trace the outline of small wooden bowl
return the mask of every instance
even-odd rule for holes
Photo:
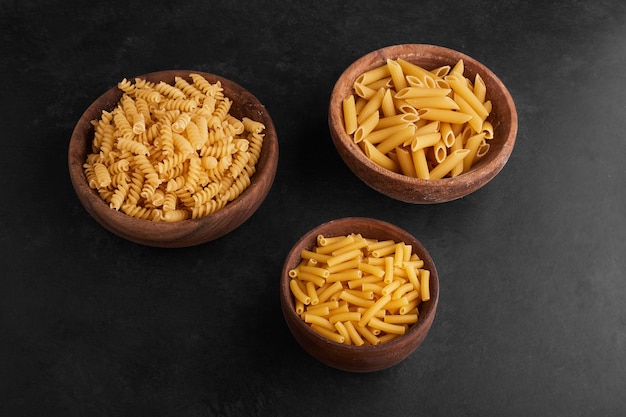
[[[394,366],[408,357],[423,342],[433,323],[439,299],[439,281],[434,262],[425,248],[415,237],[397,226],[377,219],[354,217],[349,217],[330,221],[314,228],[298,240],[289,253],[283,265],[280,282],[280,298],[282,311],[288,327],[296,340],[305,351],[324,364],[345,371],[363,373],[381,370]],[[341,344],[330,340],[313,331],[295,311],[295,304],[289,285],[290,280],[289,271],[298,265],[301,259],[301,250],[310,249],[316,244],[317,235],[321,234],[327,237],[348,235],[352,233],[359,233],[364,237],[382,240],[390,239],[412,245],[413,250],[424,262],[424,268],[430,270],[430,300],[419,305],[419,321],[410,327],[406,334],[389,342],[377,345],[364,345],[360,346]]]
[[[420,44],[403,44],[383,48],[369,53],[357,60],[345,70],[336,83],[331,95],[328,120],[331,136],[339,155],[356,176],[373,189],[394,199],[413,204],[429,204],[446,202],[463,197],[481,188],[500,172],[508,160],[514,146],[518,128],[518,117],[512,97],[507,89],[491,70],[473,58],[462,53],[439,46]],[[346,132],[344,125],[342,100],[353,92],[353,86],[357,77],[365,71],[384,65],[388,59],[401,58],[429,70],[446,65],[453,66],[459,59],[463,59],[465,67],[465,76],[473,80],[476,73],[480,74],[487,86],[487,98],[494,104],[488,120],[494,125],[494,138],[489,141],[491,147],[486,155],[467,172],[456,177],[433,180],[425,180],[402,175],[383,168],[372,162]]]
[[[238,227],[251,217],[263,202],[272,186],[277,168],[279,152],[276,130],[271,117],[261,102],[247,90],[232,81],[216,75],[197,71],[169,70],[146,74],[138,77],[153,82],[163,81],[173,85],[176,76],[190,80],[189,73],[198,73],[211,83],[220,81],[225,95],[234,101],[229,113],[238,118],[246,116],[265,125],[265,134],[261,154],[249,187],[238,197],[220,210],[200,218],[171,223],[137,219],[111,208],[88,184],[83,167],[87,154],[91,152],[91,145],[94,134],[94,128],[90,122],[100,118],[103,109],[111,111],[117,104],[123,93],[117,87],[111,88],[90,105],[80,118],[71,136],[68,153],[68,159],[70,178],[78,198],[91,216],[106,229],[123,238],[143,245],[168,248],[185,247],[197,245],[220,238]]]

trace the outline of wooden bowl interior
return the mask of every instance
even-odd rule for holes
[[[500,79],[488,68],[473,58],[462,53],[446,48],[432,45],[414,44],[407,44],[387,47],[370,53],[358,59],[345,70],[338,80],[331,94],[328,121],[332,139],[342,159],[357,176],[372,188],[392,198],[410,203],[425,204],[446,202],[462,197],[482,187],[500,172],[508,160],[514,146],[518,127],[517,113],[512,97]],[[342,100],[353,92],[353,84],[357,77],[364,72],[385,64],[388,58],[396,59],[401,58],[430,70],[445,65],[454,65],[459,59],[463,59],[465,66],[465,76],[472,79],[478,72],[484,80],[487,88],[487,98],[492,101],[493,108],[488,120],[494,125],[494,139],[490,140],[491,149],[470,171],[453,178],[445,178],[438,180],[425,180],[406,176],[385,169],[372,162],[345,131],[342,107]]]
[[[433,322],[439,298],[439,280],[435,264],[424,246],[414,237],[407,232],[389,223],[375,219],[354,217],[334,220],[316,227],[307,233],[293,246],[284,263],[281,276],[280,293],[281,306],[286,322],[294,337],[304,350],[324,364],[342,370],[352,372],[370,372],[385,369],[395,365],[408,357],[424,340]],[[310,249],[315,245],[317,235],[332,236],[343,236],[352,233],[359,233],[366,238],[391,239],[413,245],[413,251],[424,260],[425,267],[431,271],[431,299],[419,305],[420,320],[403,336],[385,344],[360,346],[340,344],[329,340],[314,332],[295,312],[295,304],[289,288],[289,270],[295,267],[300,261],[300,254],[303,249]]]
[[[233,102],[230,112],[233,116],[240,118],[244,116],[262,122],[265,126],[265,137],[256,172],[252,177],[250,186],[237,198],[218,211],[198,219],[193,219],[172,223],[136,219],[121,212],[111,209],[105,201],[101,199],[97,192],[89,187],[84,173],[83,166],[87,155],[91,150],[94,128],[90,121],[100,118],[103,109],[111,111],[117,104],[123,93],[117,87],[111,88],[90,105],[79,120],[71,136],[68,154],[68,162],[71,181],[80,201],[93,218],[105,228],[123,238],[144,245],[169,248],[193,246],[219,238],[241,225],[256,211],[267,195],[274,181],[278,158],[278,143],[275,126],[269,114],[257,98],[238,84],[217,75],[196,71],[173,70],[150,73],[138,77],[154,82],[163,81],[172,84],[177,76],[190,80],[189,74],[193,72],[203,75],[210,83],[220,81],[225,93]]]

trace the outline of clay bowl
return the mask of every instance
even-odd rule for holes
[[[106,229],[123,238],[143,245],[168,248],[187,247],[197,245],[217,239],[236,229],[252,216],[265,199],[273,183],[277,167],[279,152],[276,130],[271,117],[261,102],[253,95],[241,86],[232,81],[219,76],[198,71],[170,70],[146,74],[137,77],[154,82],[164,81],[172,85],[176,76],[183,77],[190,82],[189,73],[202,74],[209,83],[221,82],[225,95],[234,101],[229,113],[240,119],[245,116],[261,122],[265,125],[265,135],[260,157],[248,188],[234,200],[230,202],[222,209],[203,217],[170,223],[136,219],[122,212],[113,209],[92,189],[88,185],[83,166],[86,157],[91,151],[94,129],[90,121],[100,118],[102,109],[112,110],[123,93],[117,87],[111,88],[90,105],[80,118],[71,136],[68,153],[69,172],[72,184],[79,199],[89,214]]]
[[[368,53],[351,64],[342,74],[337,81],[331,95],[328,120],[331,137],[340,156],[353,173],[371,188],[391,198],[412,204],[425,204],[442,203],[461,198],[481,188],[496,176],[502,169],[508,160],[514,146],[518,128],[518,118],[513,100],[508,90],[496,75],[488,68],[475,59],[460,52],[438,46],[421,44],[404,44],[387,47]],[[353,85],[358,76],[366,71],[385,64],[388,58],[394,59],[401,58],[429,70],[446,65],[453,66],[459,59],[463,59],[465,67],[464,76],[473,80],[476,73],[480,74],[487,86],[487,99],[492,101],[493,107],[488,120],[494,125],[494,138],[489,141],[491,147],[487,154],[466,173],[450,178],[427,180],[407,176],[385,169],[372,162],[345,131],[343,117],[342,100],[353,92]]]
[[[359,373],[378,371],[394,366],[409,357],[424,340],[433,323],[439,299],[439,281],[434,262],[425,248],[415,237],[397,226],[377,219],[354,217],[349,217],[330,221],[314,228],[301,237],[291,249],[284,262],[280,282],[280,298],[282,311],[287,325],[296,340],[303,349],[322,363],[334,368],[345,371]],[[431,297],[429,301],[423,302],[419,305],[419,321],[411,326],[404,335],[391,341],[376,345],[348,345],[335,342],[318,334],[309,327],[295,311],[295,304],[289,286],[290,278],[289,271],[299,263],[302,249],[312,249],[316,242],[316,238],[320,233],[326,237],[335,236],[344,236],[351,233],[360,233],[363,237],[379,239],[393,239],[397,242],[401,241],[412,245],[413,250],[424,262],[424,268],[431,270],[430,287]]]

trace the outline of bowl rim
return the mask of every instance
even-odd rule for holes
[[[155,71],[134,76],[128,80],[138,78],[153,80],[168,80],[178,76],[188,80],[191,73],[199,74],[213,82],[218,81],[229,88],[233,88],[246,94],[247,101],[245,107],[258,111],[265,125],[265,133],[263,145],[255,173],[251,178],[250,185],[237,198],[225,205],[222,209],[198,218],[174,222],[160,222],[132,217],[121,211],[111,209],[95,190],[89,187],[83,168],[84,160],[79,160],[78,156],[82,154],[82,146],[87,148],[85,156],[91,152],[89,148],[94,129],[90,121],[99,118],[103,109],[111,110],[118,102],[123,93],[116,84],[99,95],[83,112],[75,125],[71,134],[67,153],[70,180],[77,196],[83,206],[92,217],[103,226],[101,216],[95,212],[94,205],[108,209],[106,216],[113,218],[116,222],[132,225],[150,225],[155,234],[176,230],[181,234],[192,232],[201,224],[212,223],[219,224],[233,214],[248,206],[251,195],[255,189],[261,186],[258,178],[268,176],[269,180],[268,188],[250,215],[255,212],[267,196],[275,178],[278,162],[278,143],[276,127],[269,113],[262,102],[248,90],[236,82],[219,75],[197,70],[174,69]],[[127,236],[121,236],[126,239],[134,240]],[[269,155],[275,155],[272,159]]]
[[[501,171],[511,155],[516,139],[518,131],[518,117],[516,107],[510,92],[497,75],[488,67],[476,59],[462,52],[439,45],[414,43],[406,43],[387,46],[371,51],[353,61],[339,76],[331,92],[328,114],[328,122],[333,140],[337,148],[340,142],[344,149],[362,165],[382,177],[387,177],[396,182],[414,187],[416,186],[433,188],[479,182],[486,177],[490,180]],[[343,125],[343,116],[341,101],[345,98],[341,86],[345,85],[345,80],[349,77],[351,86],[361,72],[384,64],[385,60],[392,57],[404,57],[408,62],[420,56],[435,56],[443,54],[451,56],[453,60],[463,59],[467,67],[476,67],[483,78],[490,78],[505,99],[506,104],[504,113],[510,118],[510,125],[506,137],[497,139],[501,145],[498,153],[492,152],[489,158],[483,158],[474,165],[471,170],[454,177],[446,177],[439,179],[423,179],[411,177],[385,169],[369,159],[344,130],[335,127]],[[496,165],[491,165],[486,162],[495,161]],[[412,52],[406,53],[409,48]],[[497,154],[500,158],[494,159]],[[359,67],[366,65],[363,69]]]
[[[417,333],[426,326],[430,327],[435,317],[439,299],[440,288],[438,272],[434,260],[423,244],[409,232],[392,223],[380,219],[369,217],[353,216],[355,217],[343,217],[327,221],[312,228],[298,239],[286,256],[281,273],[280,298],[284,308],[282,312],[288,311],[292,319],[296,319],[297,326],[303,329],[307,334],[320,342],[329,344],[335,349],[356,353],[360,352],[371,353],[384,350],[391,350],[398,345],[405,344],[409,336],[417,337]],[[423,304],[428,303],[428,307],[424,314],[420,314],[418,323],[410,326],[407,332],[403,335],[387,342],[376,345],[365,345],[359,346],[343,344],[328,339],[312,330],[295,312],[294,302],[288,287],[289,279],[288,271],[295,266],[288,263],[289,259],[297,255],[297,249],[303,245],[310,248],[314,243],[313,239],[323,230],[331,225],[348,225],[356,221],[367,222],[378,227],[383,227],[387,228],[411,241],[415,245],[411,251],[416,254],[416,246],[422,258],[429,267],[432,282],[436,282],[433,291],[431,288],[431,299]]]

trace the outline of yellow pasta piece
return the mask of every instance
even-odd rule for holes
[[[319,325],[315,323],[311,324],[311,328],[319,334],[337,343],[343,344],[345,342],[345,338],[340,334],[335,332],[333,325],[333,330],[330,330],[325,327]]]
[[[387,333],[396,334],[401,334],[399,335],[405,334],[406,330],[406,326],[385,322],[375,317],[370,320],[369,324],[372,328],[384,331]]]
[[[430,300],[430,288],[429,283],[430,275],[430,271],[425,269],[421,269],[420,272],[420,291],[421,299],[422,301],[426,301]]]
[[[463,160],[471,151],[467,149],[460,149],[453,152],[447,156],[444,160],[431,170],[429,175],[430,179],[440,179],[450,172],[455,165]]]
[[[344,325],[350,337],[350,339],[354,345],[361,346],[365,343],[364,342],[361,336],[357,331],[354,325],[351,321],[345,321]]]
[[[358,124],[357,125],[356,107],[355,102],[354,95],[350,95],[343,100],[343,109],[344,121],[346,129],[346,133],[350,135],[356,131]]]
[[[289,285],[292,292],[295,297],[304,304],[306,305],[310,304],[311,299],[310,298],[299,286],[297,281],[294,279],[292,279]],[[319,297],[318,300],[319,302]]]

